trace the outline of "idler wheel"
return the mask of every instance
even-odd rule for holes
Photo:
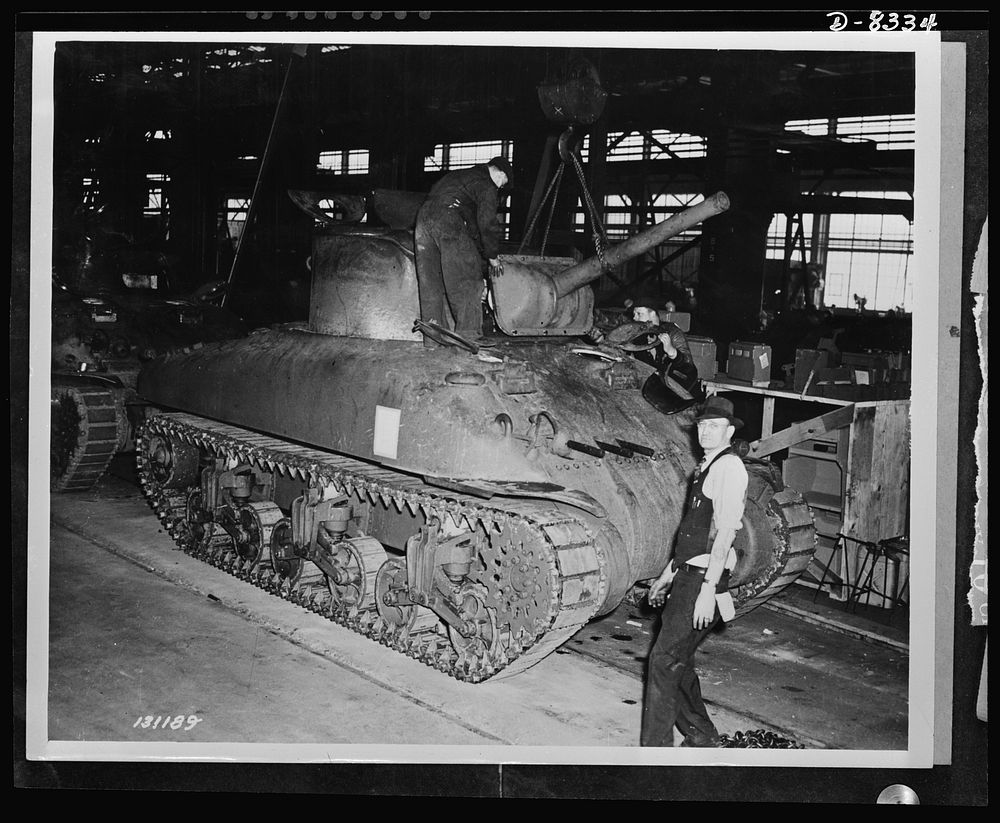
[[[484,584],[487,594],[487,605],[497,611],[501,624],[509,624],[511,633],[514,637],[522,631],[534,632],[538,620],[544,621],[549,612],[550,594],[548,566],[543,555],[543,548],[506,527],[503,533],[490,541],[490,555],[486,572],[475,576]]]
[[[355,607],[360,610],[369,609],[376,604],[376,582],[379,570],[388,557],[380,541],[370,537],[359,537],[338,541],[329,545],[330,559],[337,572],[335,576],[327,576],[327,583],[335,608],[348,610]]]
[[[294,586],[301,576],[303,567],[303,559],[295,555],[292,534],[292,524],[290,518],[284,517],[274,525],[271,535],[269,551],[271,566],[276,575],[290,586]]]
[[[149,477],[160,489],[177,488],[184,488],[197,482],[199,459],[199,453],[197,448],[174,442],[167,438],[154,434],[146,439],[144,445],[145,466]]]
[[[390,627],[415,632],[431,628],[437,625],[439,621],[436,615],[429,609],[416,605],[396,605],[393,596],[395,592],[405,592],[407,588],[407,577],[405,559],[391,557],[377,571],[375,586],[375,604],[379,615]]]
[[[499,644],[499,633],[496,620],[495,610],[487,607],[485,588],[479,584],[465,583],[461,588],[458,595],[460,603],[458,611],[469,627],[473,629],[472,633],[465,636],[452,626],[448,627],[449,637],[453,646],[460,655],[477,658],[483,658],[495,652]]]

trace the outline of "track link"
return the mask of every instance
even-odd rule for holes
[[[584,524],[564,511],[547,504],[488,501],[429,487],[418,478],[335,454],[311,449],[188,414],[170,413],[150,418],[140,433],[136,452],[139,479],[148,500],[180,549],[235,576],[459,680],[472,683],[511,676],[530,668],[566,641],[594,615],[605,597],[608,584],[601,550]],[[480,656],[456,652],[437,618],[417,621],[411,629],[386,623],[375,608],[339,607],[331,595],[322,571],[306,560],[297,578],[282,577],[263,561],[249,568],[233,549],[229,536],[208,530],[196,538],[187,521],[187,489],[161,487],[146,460],[146,445],[155,436],[240,463],[255,464],[268,471],[288,473],[312,484],[332,485],[336,491],[423,513],[427,517],[463,519],[521,549],[528,545],[538,568],[533,578],[536,593],[530,619],[506,619],[504,613],[512,604],[498,595],[501,642]],[[490,585],[490,569],[480,574],[482,584]]]
[[[816,540],[814,517],[811,510],[799,493],[791,489],[782,489],[771,494],[769,489],[764,488],[758,500],[764,510],[769,525],[774,536],[776,548],[770,568],[763,574],[745,585],[731,589],[738,617],[761,605],[793,582],[808,565],[815,552]]]
[[[98,388],[65,387],[53,387],[51,401],[52,423],[51,430],[52,444],[50,489],[55,492],[85,491],[93,487],[106,471],[119,446],[124,423],[122,410],[114,392]]]

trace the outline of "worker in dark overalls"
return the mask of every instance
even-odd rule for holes
[[[482,303],[487,268],[493,277],[503,273],[498,256],[502,229],[497,216],[500,189],[511,184],[513,173],[509,160],[497,156],[487,163],[449,172],[433,186],[418,213],[415,230],[416,264],[419,292],[421,320],[434,323],[480,345],[486,342],[482,337]],[[433,345],[425,336],[425,345]]]
[[[689,365],[696,377],[698,371],[694,365],[689,343],[682,329],[676,323],[661,320],[657,311],[647,306],[637,306],[632,309],[633,320],[636,322],[649,323],[651,327],[651,332],[657,334],[658,342],[656,348],[636,353],[632,355],[662,371],[666,370],[673,361]]]
[[[646,595],[653,606],[663,605],[661,625],[649,656],[640,742],[642,746],[672,746],[675,725],[683,736],[682,746],[713,747],[720,745],[719,733],[707,713],[694,664],[694,653],[720,619],[728,622],[734,615],[734,604],[728,590],[729,575],[737,560],[733,543],[742,523],[749,476],[741,459],[731,451],[731,438],[742,422],[734,416],[732,402],[712,395],[705,401],[695,419],[704,456],[695,473],[688,508],[679,528],[672,558]]]
[[[686,336],[681,328],[673,322],[661,320],[658,312],[646,306],[637,306],[632,309],[634,323],[644,323],[649,327],[645,344],[626,344],[622,347],[632,352],[634,357],[656,368],[658,373],[648,377],[642,388],[644,398],[660,411],[668,415],[683,410],[704,399],[704,393]]]

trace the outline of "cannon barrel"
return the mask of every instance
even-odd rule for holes
[[[492,279],[494,314],[498,326],[506,335],[543,336],[570,336],[586,334],[593,325],[594,292],[584,287],[606,271],[644,253],[695,225],[727,210],[730,206],[729,197],[721,190],[700,203],[686,209],[596,256],[581,262],[566,258],[501,255],[503,274]]]
[[[693,226],[726,211],[730,205],[729,197],[722,191],[713,194],[701,202],[680,212],[604,252],[603,256],[594,256],[553,275],[558,297],[563,297],[596,279],[604,272],[640,255]]]

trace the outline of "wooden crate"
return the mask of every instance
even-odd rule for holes
[[[874,543],[908,533],[910,474],[910,405],[908,400],[859,402],[845,408],[850,416],[839,426],[823,432],[815,421],[810,428],[813,437],[790,445],[783,467],[784,482],[802,494],[813,510],[818,522],[834,517],[840,521],[835,530],[829,521],[824,523],[825,532],[840,531],[852,537]],[[835,561],[835,579],[854,586],[861,585],[858,576],[866,552],[855,543],[848,541],[839,547],[840,558],[821,557],[818,562]],[[879,559],[873,577],[879,591],[865,595],[861,603],[886,608],[891,603],[880,594],[885,564]],[[900,589],[909,571],[905,566],[898,571],[890,567],[887,585],[889,595]],[[837,584],[826,588],[835,599],[843,599],[845,590]]]
[[[910,405],[908,400],[856,403],[851,429],[850,448],[845,485],[844,532],[872,542],[908,533],[910,477]]]

